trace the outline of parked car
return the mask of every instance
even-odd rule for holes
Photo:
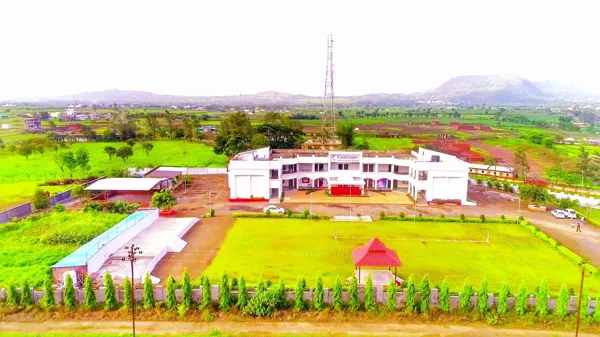
[[[574,210],[570,209],[554,209],[556,210],[552,210],[551,213],[554,217],[561,219],[570,218],[568,219],[573,219],[577,218],[577,214]]]
[[[263,212],[265,212],[268,210],[272,213],[281,213],[281,214],[285,213],[285,209],[280,207],[278,207],[274,205],[269,205],[263,208]]]

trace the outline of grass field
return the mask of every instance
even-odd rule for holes
[[[90,152],[90,164],[91,170],[85,174],[99,176],[108,174],[114,169],[124,169],[130,167],[149,167],[161,165],[168,166],[211,167],[225,167],[228,159],[223,155],[215,155],[212,148],[200,143],[180,141],[155,141],[153,149],[148,157],[139,144],[134,145],[134,155],[125,162],[116,156],[110,159],[103,149],[108,145],[118,148],[126,145],[122,143],[76,143],[70,148],[58,150],[61,151],[76,150],[83,147]],[[3,197],[0,201],[0,209],[30,200],[38,183],[42,183],[48,180],[62,179],[70,176],[67,169],[63,174],[53,160],[54,152],[47,151],[43,156],[37,153],[33,154],[27,159],[23,156],[2,151],[0,155],[0,185]],[[67,189],[69,187],[54,187],[50,188],[44,187],[47,191],[56,192]],[[73,177],[81,177],[81,172],[77,170],[73,173]]]
[[[410,138],[383,138],[363,136],[360,136],[355,138],[355,144],[360,144],[365,139],[369,145],[369,150],[409,150],[414,149],[415,145]]]
[[[403,265],[397,272],[404,278],[412,274],[418,279],[427,273],[433,284],[440,284],[446,276],[452,289],[458,290],[466,279],[478,286],[484,277],[488,279],[491,291],[498,291],[502,282],[508,282],[512,290],[516,290],[519,283],[523,280],[529,289],[535,289],[541,280],[547,281],[552,292],[557,292],[563,283],[577,289],[580,274],[578,267],[556,250],[519,225],[497,224],[478,224],[377,221],[372,223],[360,223],[281,219],[238,219],[206,273],[213,281],[217,281],[222,273],[226,272],[232,277],[244,276],[249,284],[255,284],[260,276],[273,280],[283,278],[287,284],[293,285],[298,277],[305,277],[309,285],[314,285],[317,273],[323,274],[325,286],[332,286],[336,277],[347,278],[355,271],[351,256],[352,249],[363,245],[374,236],[379,237],[387,246],[396,250]],[[593,293],[600,290],[597,280],[591,280],[586,284]],[[489,233],[490,243],[473,243],[468,240],[485,241]],[[338,240],[333,239],[337,230]],[[435,241],[440,239],[457,241]]]
[[[0,278],[0,286],[4,286],[13,281],[19,283],[22,279],[27,278],[32,286],[41,286],[50,266],[75,250],[82,244],[90,240],[116,224],[127,216],[122,214],[70,212],[60,213],[52,212],[40,217],[34,216],[16,223],[0,224]]]

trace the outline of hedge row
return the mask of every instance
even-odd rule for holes
[[[411,215],[405,215],[404,217],[400,216],[380,216],[380,220],[405,221],[412,221],[416,220],[418,222],[451,222],[474,223],[483,223],[481,222],[490,223],[515,224],[519,221],[515,219],[487,218],[482,221],[481,217],[477,218],[459,218],[451,217],[453,218],[445,217],[429,217],[417,216],[416,218]]]
[[[287,214],[273,213],[269,214],[261,212],[235,212],[231,214],[235,218],[279,218],[302,219],[310,219],[325,220],[329,220],[331,216],[324,214],[307,214],[309,215],[301,214],[293,214],[289,215]]]

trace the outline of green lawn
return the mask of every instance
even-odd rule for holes
[[[403,266],[397,271],[404,279],[413,273],[418,280],[427,273],[433,284],[440,284],[446,276],[452,289],[458,290],[466,279],[476,286],[486,277],[492,291],[498,291],[502,282],[508,282],[512,290],[516,291],[518,284],[523,280],[529,289],[535,289],[541,280],[547,281],[552,292],[557,292],[563,283],[577,289],[580,274],[577,266],[552,247],[519,225],[497,224],[478,224],[377,221],[372,223],[356,223],[286,219],[238,219],[206,273],[215,283],[225,271],[232,277],[244,276],[250,284],[255,284],[261,275],[266,279],[275,280],[282,277],[288,285],[293,285],[298,276],[306,278],[309,285],[314,285],[317,273],[323,274],[325,286],[332,286],[336,277],[345,278],[350,276],[354,269],[351,257],[352,249],[361,246],[374,236],[379,237],[387,246],[396,250]],[[600,289],[597,280],[589,279],[587,285],[594,294]],[[486,240],[489,233],[491,243],[472,243],[467,240]],[[438,242],[437,239],[461,240],[459,242]],[[338,240],[333,239],[337,230]]]
[[[85,174],[99,176],[108,174],[114,169],[124,169],[130,167],[148,167],[161,165],[170,166],[209,167],[225,167],[227,162],[226,156],[214,154],[212,148],[201,143],[181,141],[154,141],[154,148],[148,157],[139,144],[134,145],[134,155],[125,162],[116,156],[110,159],[102,149],[108,145],[118,148],[126,145],[122,143],[76,143],[70,148],[58,150],[61,151],[76,150],[80,148],[88,149],[90,156],[90,164],[91,170]],[[3,150],[0,154],[0,185],[3,197],[0,201],[0,209],[13,205],[29,201],[35,189],[36,184],[51,180],[67,178],[71,175],[67,169],[63,174],[53,160],[54,151],[46,151],[43,156],[37,153],[33,154],[27,159],[23,156],[17,154],[13,155]],[[58,192],[68,187],[54,187],[50,188],[44,187],[45,191]],[[73,177],[81,177],[81,172],[77,170],[73,173]]]
[[[410,138],[383,138],[364,136],[359,136],[354,140],[355,144],[360,144],[365,139],[369,145],[369,150],[409,150],[414,149],[415,145]]]
[[[0,224],[0,286],[5,286],[11,281],[19,283],[22,279],[27,278],[32,286],[41,286],[49,267],[57,262],[75,250],[82,244],[90,240],[121,221],[126,215],[121,214],[70,212],[60,213],[52,212],[40,217],[34,216],[16,223]],[[73,243],[56,244],[57,241]]]

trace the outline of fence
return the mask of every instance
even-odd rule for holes
[[[198,175],[217,174],[227,174],[229,169],[225,168],[187,168],[187,174],[194,175]]]
[[[374,288],[374,302],[383,304],[387,303],[387,294],[381,286]],[[166,297],[166,289],[160,286],[154,288],[154,297],[156,301],[165,301]],[[404,308],[406,304],[406,291],[399,291],[396,296],[396,308]],[[439,307],[439,292],[437,288],[431,289],[430,301],[431,307]],[[570,296],[568,302],[568,312],[575,312],[577,308],[578,297]],[[589,298],[587,310],[588,314],[593,314],[598,308],[598,300],[593,300]],[[333,293],[332,289],[324,288],[324,303],[333,304]],[[495,308],[498,304],[498,298],[491,293],[487,295],[487,303],[489,308]],[[194,302],[200,302],[202,298],[202,287],[191,290]],[[219,301],[219,286],[215,285],[211,287],[211,300],[215,302]],[[104,302],[104,296],[105,288],[101,287],[95,290],[97,302]],[[84,293],[83,289],[75,289],[76,301],[81,304],[84,303]],[[459,296],[450,296],[450,309],[456,309],[459,307]],[[307,301],[312,302],[315,297],[314,290],[304,291],[303,298]],[[35,303],[39,302],[44,296],[44,291],[35,291],[31,289]],[[527,305],[531,311],[536,305],[536,298],[532,295],[528,295]],[[63,293],[60,289],[54,291],[54,297],[57,303],[63,302]],[[550,312],[556,311],[556,299],[548,298],[548,308]],[[135,294],[136,301],[143,301],[143,290],[136,287]],[[508,309],[515,308],[516,297],[508,297]],[[471,307],[476,309],[478,301],[478,295],[476,294],[471,297]],[[364,287],[360,287],[358,293],[359,301],[364,304]],[[123,289],[119,288],[116,293],[118,302],[123,302]],[[286,291],[286,299],[293,302],[295,293],[294,291]],[[347,291],[342,291],[342,302],[348,303],[349,296]],[[7,293],[5,289],[0,289],[0,300],[5,301]],[[181,302],[182,296],[182,289],[175,290],[177,300]],[[232,297],[237,297],[238,292],[235,290],[231,292]],[[253,291],[248,291],[249,298],[252,298],[255,292]],[[419,301],[419,293],[415,297]]]
[[[28,202],[9,209],[5,211],[0,213],[0,224],[11,221],[14,217],[18,218],[22,218],[27,216],[33,213],[33,208],[31,202]],[[70,199],[72,189],[56,194],[50,197],[50,207],[54,206],[66,200]],[[103,179],[106,177],[101,177],[83,184],[81,185],[85,187],[101,179]]]

